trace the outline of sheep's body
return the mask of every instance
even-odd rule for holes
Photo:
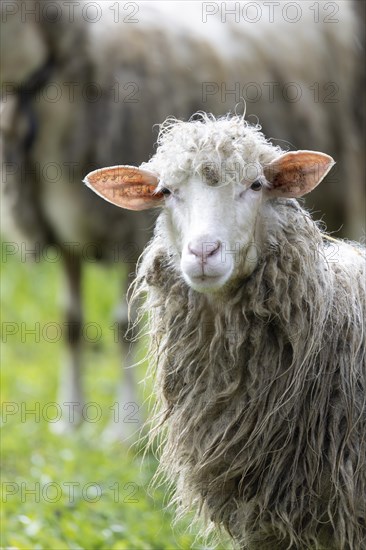
[[[176,499],[187,510],[193,505],[217,526],[223,526],[241,547],[252,550],[289,549],[353,550],[366,548],[366,379],[365,324],[366,293],[365,250],[359,246],[329,239],[294,199],[273,199],[262,206],[255,237],[260,253],[251,275],[238,275],[220,292],[206,295],[191,289],[182,276],[179,251],[168,208],[158,220],[154,238],[144,253],[139,267],[133,296],[147,295],[142,311],[149,315],[151,369],[156,373],[156,389],[158,398],[157,431],[164,439],[161,468],[177,484]],[[262,151],[262,163],[277,157],[280,151],[261,141],[257,130],[238,130],[241,121],[214,122],[205,118],[208,131],[198,122],[166,125],[156,156],[142,166],[173,186],[199,172],[202,159],[224,163],[230,173],[230,161],[238,161],[236,154],[242,147],[249,152],[244,161]],[[232,138],[242,139],[242,146],[234,150]]]

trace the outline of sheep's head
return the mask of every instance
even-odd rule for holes
[[[250,274],[256,266],[258,245],[268,201],[280,197],[299,197],[311,191],[323,179],[335,162],[326,154],[309,151],[284,152],[268,143],[257,127],[250,127],[239,117],[216,120],[204,115],[203,119],[190,122],[170,121],[162,126],[157,152],[151,160],[140,167],[118,166],[94,171],[85,178],[85,183],[105,199],[123,208],[141,210],[157,206],[163,209],[159,226],[168,249],[177,258],[177,266],[189,286],[200,292],[218,291],[235,277],[244,277]]]

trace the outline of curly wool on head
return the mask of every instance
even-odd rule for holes
[[[175,500],[181,513],[194,509],[207,520],[208,528],[223,527],[241,548],[253,550],[316,549],[352,550],[366,547],[366,440],[366,363],[364,318],[366,306],[365,275],[365,252],[363,247],[329,239],[296,200],[276,199],[270,202],[262,220],[264,236],[258,265],[250,276],[237,279],[223,295],[217,294],[213,300],[191,289],[182,277],[167,242],[164,215],[159,218],[154,237],[142,256],[132,294],[132,301],[147,295],[140,312],[148,317],[147,328],[151,336],[150,367],[156,382],[157,402],[152,434],[163,440],[159,471],[177,486]],[[228,141],[209,131],[211,123],[219,132],[231,124],[233,133],[239,121],[235,118],[216,121],[210,117],[202,122],[208,126],[203,142],[201,121],[184,126],[178,122],[163,125],[159,150],[148,166],[161,169],[167,158],[166,173],[174,169],[173,158],[186,160],[177,163],[178,171],[194,170],[199,153],[224,149]],[[234,158],[247,131],[267,160],[280,152],[271,146],[257,130],[241,123],[238,142],[231,147]]]
[[[188,123],[169,116],[161,125],[157,142],[158,148],[155,155],[146,163],[141,165],[158,174],[162,186],[166,182],[179,182],[189,174],[200,173],[208,158],[212,165],[217,164],[229,174],[241,175],[249,164],[255,166],[268,163],[281,153],[281,149],[270,143],[261,132],[261,125],[250,125],[242,116],[233,116],[229,115],[218,118],[209,113],[197,112],[190,119]]]

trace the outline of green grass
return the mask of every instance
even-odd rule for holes
[[[166,510],[166,500],[164,487],[152,491],[148,486],[156,467],[156,459],[148,454],[145,460],[122,444],[104,444],[101,436],[108,419],[108,408],[113,405],[120,361],[120,349],[113,339],[112,313],[120,285],[119,273],[116,266],[108,270],[88,264],[84,280],[84,297],[86,305],[85,322],[99,322],[103,334],[97,344],[85,343],[84,356],[86,392],[86,401],[98,402],[103,413],[100,421],[87,423],[76,434],[59,436],[53,433],[48,419],[53,418],[56,410],[45,406],[56,399],[57,382],[64,352],[63,340],[47,341],[41,333],[47,323],[63,323],[60,313],[60,300],[61,282],[59,265],[51,263],[23,263],[11,257],[2,267],[2,325],[3,331],[2,362],[2,409],[14,413],[3,417],[1,444],[2,457],[1,548],[36,549],[171,549],[208,548],[188,530],[189,520],[172,527],[173,514]],[[138,368],[140,379],[144,374],[144,365]],[[26,410],[36,409],[36,414],[25,414]],[[49,329],[49,340],[55,339],[54,333]],[[12,335],[8,332],[18,328],[18,332]],[[35,329],[37,334],[25,331]]]

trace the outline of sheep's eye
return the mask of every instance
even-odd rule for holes
[[[167,188],[165,187],[161,189],[161,193],[165,196],[167,196],[171,195],[171,191]]]
[[[262,182],[259,180],[255,180],[250,187],[251,189],[255,191],[259,191],[262,187]]]

